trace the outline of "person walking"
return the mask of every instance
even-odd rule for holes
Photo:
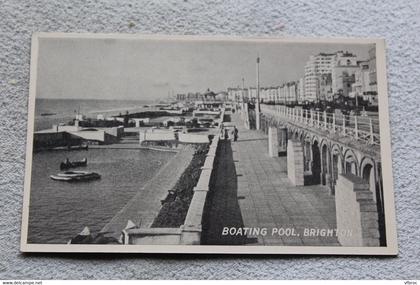
[[[239,132],[237,128],[236,127],[235,125],[234,128],[234,142],[236,142],[238,138],[238,132]]]
[[[229,133],[227,128],[225,128],[224,131],[224,139],[227,140],[229,139]]]

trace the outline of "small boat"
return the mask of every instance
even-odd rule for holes
[[[83,158],[82,160],[76,161],[71,161],[67,160],[63,162],[61,162],[60,167],[61,170],[72,168],[84,166],[88,165],[87,164],[87,158]]]
[[[46,113],[41,113],[41,116],[51,116],[56,115],[56,113],[44,112]]]
[[[111,234],[114,232],[100,232],[96,234],[92,234],[89,228],[86,226],[79,234],[72,238],[66,243],[69,244],[120,244],[119,240],[118,240],[114,237],[110,236],[106,236],[107,234]]]
[[[76,182],[83,181],[87,181],[99,179],[101,178],[101,175],[95,172],[79,171],[66,171],[66,172],[55,174],[57,175],[50,175],[50,178],[57,181]]]

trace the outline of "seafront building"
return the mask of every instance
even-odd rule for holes
[[[333,101],[332,81],[332,78],[331,73],[326,73],[328,74],[323,74],[319,76],[319,99],[322,101],[329,101],[329,102]]]
[[[377,106],[376,58],[374,47],[369,50],[369,58],[365,60],[360,60],[357,55],[347,51],[339,51],[331,53],[321,53],[310,56],[304,67],[303,76],[294,81],[284,82],[279,85],[268,87],[260,87],[259,92],[260,102],[269,104],[300,105],[311,103],[326,102],[332,102],[337,99],[342,98],[352,99],[358,104],[362,101],[371,106]],[[257,88],[253,86],[239,88],[239,86],[235,88],[228,88],[223,100],[238,102],[256,102],[257,96]],[[186,96],[179,96],[180,100],[185,100]]]
[[[353,54],[348,52],[338,52],[336,55],[333,68],[331,73],[332,81],[332,90],[333,94],[339,94],[345,97],[348,97],[351,90],[352,85],[355,81],[355,74],[359,69],[358,61],[357,56]]]
[[[319,76],[332,73],[333,66],[336,55],[335,53],[320,53],[317,55],[310,56],[310,57],[304,68],[304,96],[302,101],[314,102],[319,100]]]

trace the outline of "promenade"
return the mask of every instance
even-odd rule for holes
[[[239,115],[233,114],[232,121],[239,129],[239,137],[238,142],[222,141],[220,147],[220,154],[216,172],[215,183],[212,188],[207,219],[203,226],[203,244],[279,245],[314,246],[323,245],[338,246],[339,244],[336,237],[304,236],[304,229],[336,229],[336,222],[334,197],[329,195],[328,191],[324,186],[318,185],[297,187],[290,184],[287,175],[287,164],[286,157],[269,158],[267,149],[268,141],[267,137],[262,131],[250,130],[246,129]],[[223,227],[248,228],[267,228],[269,232],[265,235],[222,235]],[[295,234],[291,236],[272,234],[272,228],[295,228]]]

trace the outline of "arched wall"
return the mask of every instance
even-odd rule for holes
[[[348,173],[350,172],[355,175],[358,176],[360,172],[359,169],[359,165],[357,157],[354,151],[350,149],[347,149],[344,153],[344,162],[345,172]]]

